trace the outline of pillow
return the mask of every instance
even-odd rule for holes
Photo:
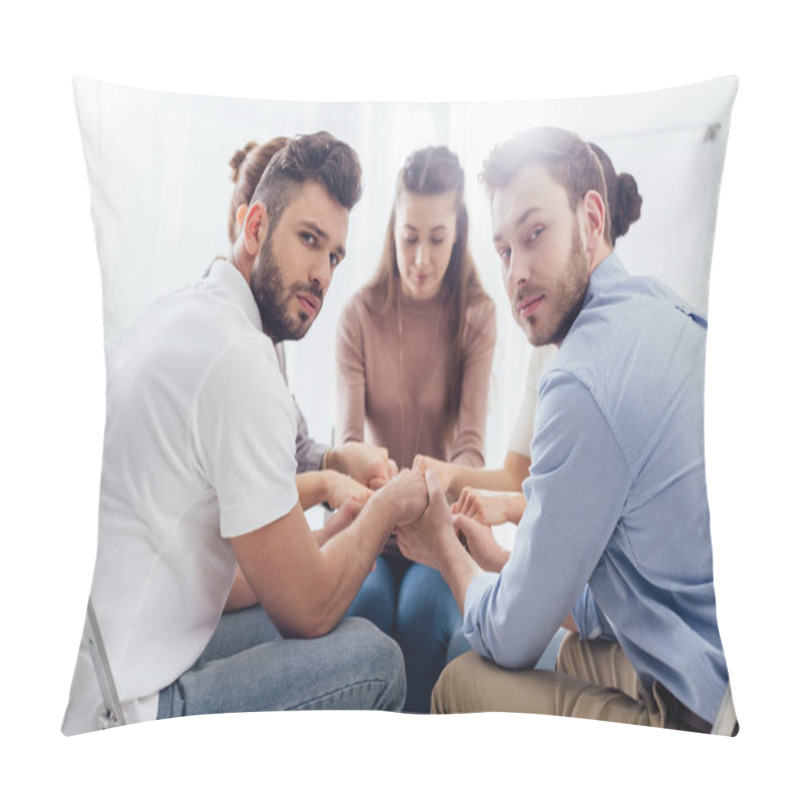
[[[467,176],[466,199],[470,214],[470,244],[484,286],[496,303],[497,335],[486,434],[486,464],[501,465],[524,393],[524,376],[530,348],[510,314],[494,250],[488,204],[476,178],[492,146],[533,125],[554,125],[572,130],[607,151],[618,171],[633,174],[644,202],[641,217],[615,248],[630,272],[658,277],[703,314],[708,312],[709,271],[721,177],[737,80],[729,76],[694,85],[636,95],[541,101],[428,103],[296,103],[163,93],[121,87],[81,77],[74,80],[75,102],[89,181],[93,217],[102,282],[106,360],[121,335],[156,298],[201,277],[215,256],[228,254],[227,219],[231,190],[228,160],[246,141],[327,130],[356,148],[364,171],[364,195],[351,213],[346,260],[331,287],[323,313],[300,344],[286,343],[288,381],[316,441],[330,442],[334,425],[335,362],[332,345],[338,313],[351,294],[371,276],[379,255],[392,202],[397,171],[410,151],[432,144],[445,144],[458,154]],[[71,705],[90,688],[75,681]]]

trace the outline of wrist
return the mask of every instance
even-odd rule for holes
[[[325,467],[320,473],[322,480],[324,496],[324,502],[329,504],[332,497],[335,486],[335,479],[336,473],[328,467]]]
[[[323,462],[323,468],[326,469],[346,474],[348,473],[347,469],[341,457],[341,450],[338,448],[330,448],[326,453]]]
[[[456,542],[456,548],[448,547],[447,551],[443,554],[442,561],[438,568],[449,587],[463,615],[464,609],[464,603],[467,589],[472,580],[481,570],[477,563],[461,544],[453,537]]]
[[[518,525],[527,507],[527,502],[523,493],[514,493],[509,499],[507,516],[508,521]]]

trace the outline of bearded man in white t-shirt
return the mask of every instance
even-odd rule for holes
[[[420,473],[405,470],[392,478],[391,465],[379,455],[361,467],[384,485],[361,508],[348,501],[320,531],[311,532],[298,499],[295,483],[296,415],[275,354],[275,342],[303,337],[319,314],[334,271],[344,257],[350,210],[360,196],[361,169],[354,150],[325,132],[293,139],[270,163],[256,190],[229,259],[217,261],[203,281],[156,301],[109,354],[107,416],[102,472],[98,553],[91,595],[126,723],[193,714],[310,708],[402,708],[405,694],[403,659],[396,644],[363,619],[342,619],[393,527],[418,519],[427,505],[427,488]],[[74,733],[96,729],[104,707],[86,647],[81,646],[63,731]],[[244,609],[219,619],[225,606]]]

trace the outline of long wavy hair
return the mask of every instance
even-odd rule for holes
[[[400,303],[401,288],[395,241],[396,211],[398,200],[402,192],[426,196],[455,192],[456,237],[440,291],[440,300],[446,312],[445,325],[449,347],[446,371],[445,423],[442,432],[442,443],[447,441],[455,425],[460,404],[464,364],[463,354],[467,308],[471,304],[488,296],[482,286],[468,245],[469,223],[464,197],[464,172],[456,155],[445,146],[423,148],[411,154],[398,174],[395,197],[383,247],[376,272],[366,287],[368,306],[376,313],[383,313]]]

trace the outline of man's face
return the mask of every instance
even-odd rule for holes
[[[333,199],[321,185],[315,182],[306,182],[284,210],[277,224],[271,228],[257,256],[250,278],[250,285],[261,315],[264,331],[275,341],[303,338],[320,311],[335,268],[344,257],[349,217],[349,212]]]
[[[492,215],[495,247],[501,258],[504,283],[514,316],[532,344],[537,346],[552,343],[560,345],[580,310],[589,280],[589,257],[581,227],[581,214],[571,211],[566,190],[554,180],[543,166],[532,164],[524,167],[508,185],[495,192],[492,202]]]

